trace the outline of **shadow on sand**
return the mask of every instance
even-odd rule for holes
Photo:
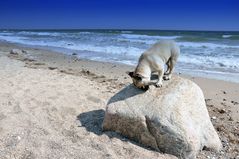
[[[79,120],[80,121],[82,126],[86,128],[87,131],[95,133],[96,135],[100,135],[105,134],[111,138],[115,138],[113,137],[120,139],[120,140],[130,142],[136,145],[140,146],[144,148],[151,149],[144,146],[126,138],[127,137],[124,137],[118,133],[111,131],[103,131],[102,126],[105,114],[105,111],[102,109],[97,109],[99,110],[95,110],[82,113],[77,116],[77,120]],[[117,93],[112,97],[110,99],[108,102],[108,104],[123,100],[145,92],[137,88],[131,84],[131,85],[128,86],[124,88],[124,89]]]
[[[79,120],[80,121],[82,126],[83,126],[89,131],[94,133],[98,135],[102,135],[103,132],[102,125],[104,119],[105,111],[102,109],[98,109],[100,110],[95,110],[87,112],[82,113],[77,116],[77,120]],[[145,91],[142,90],[137,88],[132,84],[130,84],[123,89],[117,93],[112,97],[110,99],[107,104],[109,104],[120,101],[125,100],[136,95],[144,93]]]
[[[85,127],[87,131],[88,131],[100,136],[101,135],[105,134],[106,135],[110,138],[116,138],[120,139],[120,140],[125,142],[129,142],[133,144],[149,150],[153,151],[153,149],[149,147],[147,147],[134,141],[127,138],[116,132],[110,131],[103,131],[102,126],[104,118],[105,112],[103,109],[98,109],[100,110],[95,110],[87,112],[82,113],[77,116],[77,121],[78,119],[81,123],[82,127]]]

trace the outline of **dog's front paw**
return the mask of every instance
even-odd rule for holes
[[[165,80],[170,80],[172,78],[170,76],[166,75],[164,75],[163,78]]]
[[[162,87],[162,82],[158,82],[154,85],[157,87]]]

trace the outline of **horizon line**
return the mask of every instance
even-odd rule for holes
[[[21,28],[17,29],[9,28],[11,29],[4,28],[0,28],[0,30],[16,30],[14,31],[21,30],[28,30],[35,31],[46,30],[50,31],[59,30],[116,30],[125,31],[129,30],[134,31],[189,31],[200,32],[204,31],[209,32],[239,32],[239,30],[205,30],[201,29],[203,30],[191,29],[186,30],[180,29],[145,29],[147,28],[142,29],[136,28],[138,29],[134,28],[126,28],[122,29],[118,28],[59,28],[55,29],[51,28],[39,28],[35,29],[37,28],[32,29],[28,28]]]

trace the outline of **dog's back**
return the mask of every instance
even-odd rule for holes
[[[150,48],[142,54],[142,59],[143,57],[152,56],[159,56],[165,64],[169,59],[170,58],[172,58],[176,60],[177,60],[178,57],[180,53],[180,49],[179,48],[174,41],[170,40],[163,40],[155,44]]]

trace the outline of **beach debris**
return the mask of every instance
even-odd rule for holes
[[[34,62],[33,65],[41,66],[39,65],[45,65],[45,63],[38,62]]]
[[[53,70],[57,69],[57,67],[55,67],[49,66],[48,69]]]
[[[77,53],[72,53],[73,56],[77,55]]]
[[[234,121],[232,117],[230,115],[229,120],[230,121]]]
[[[225,130],[225,129],[224,125],[220,124],[222,125],[218,125],[216,128],[217,131],[221,131]]]
[[[228,137],[230,141],[230,142],[234,143],[238,143],[237,142],[239,143],[239,138],[238,140],[237,138],[234,134],[230,132],[228,135]]]
[[[23,58],[22,61],[29,62],[37,61],[34,59],[30,58],[26,57],[28,58]]]
[[[205,99],[205,102],[211,101],[213,99]]]
[[[219,109],[218,112],[222,114],[226,112],[226,110],[224,109]]]
[[[27,54],[28,52],[26,50],[22,50],[22,53]]]
[[[231,101],[232,104],[237,105],[239,104],[239,103],[235,101]]]
[[[72,72],[68,70],[60,70],[61,73],[70,74],[70,75],[74,75],[74,72]]]
[[[18,55],[22,53],[22,50],[18,49],[12,49],[10,52],[11,55]]]
[[[103,123],[103,131],[115,131],[146,146],[150,147],[158,151],[174,155],[180,158],[196,158],[196,155],[200,152],[203,147],[205,147],[211,150],[219,151],[222,147],[222,145],[216,131],[211,123],[205,103],[203,94],[201,89],[193,82],[176,76],[174,79],[169,81],[160,89],[152,87],[149,91],[145,92],[133,86],[132,84],[127,86],[119,92],[114,95],[108,102]]]
[[[227,92],[225,91],[223,91],[223,94],[227,94]]]
[[[221,105],[226,106],[228,106],[223,102],[221,102]]]

